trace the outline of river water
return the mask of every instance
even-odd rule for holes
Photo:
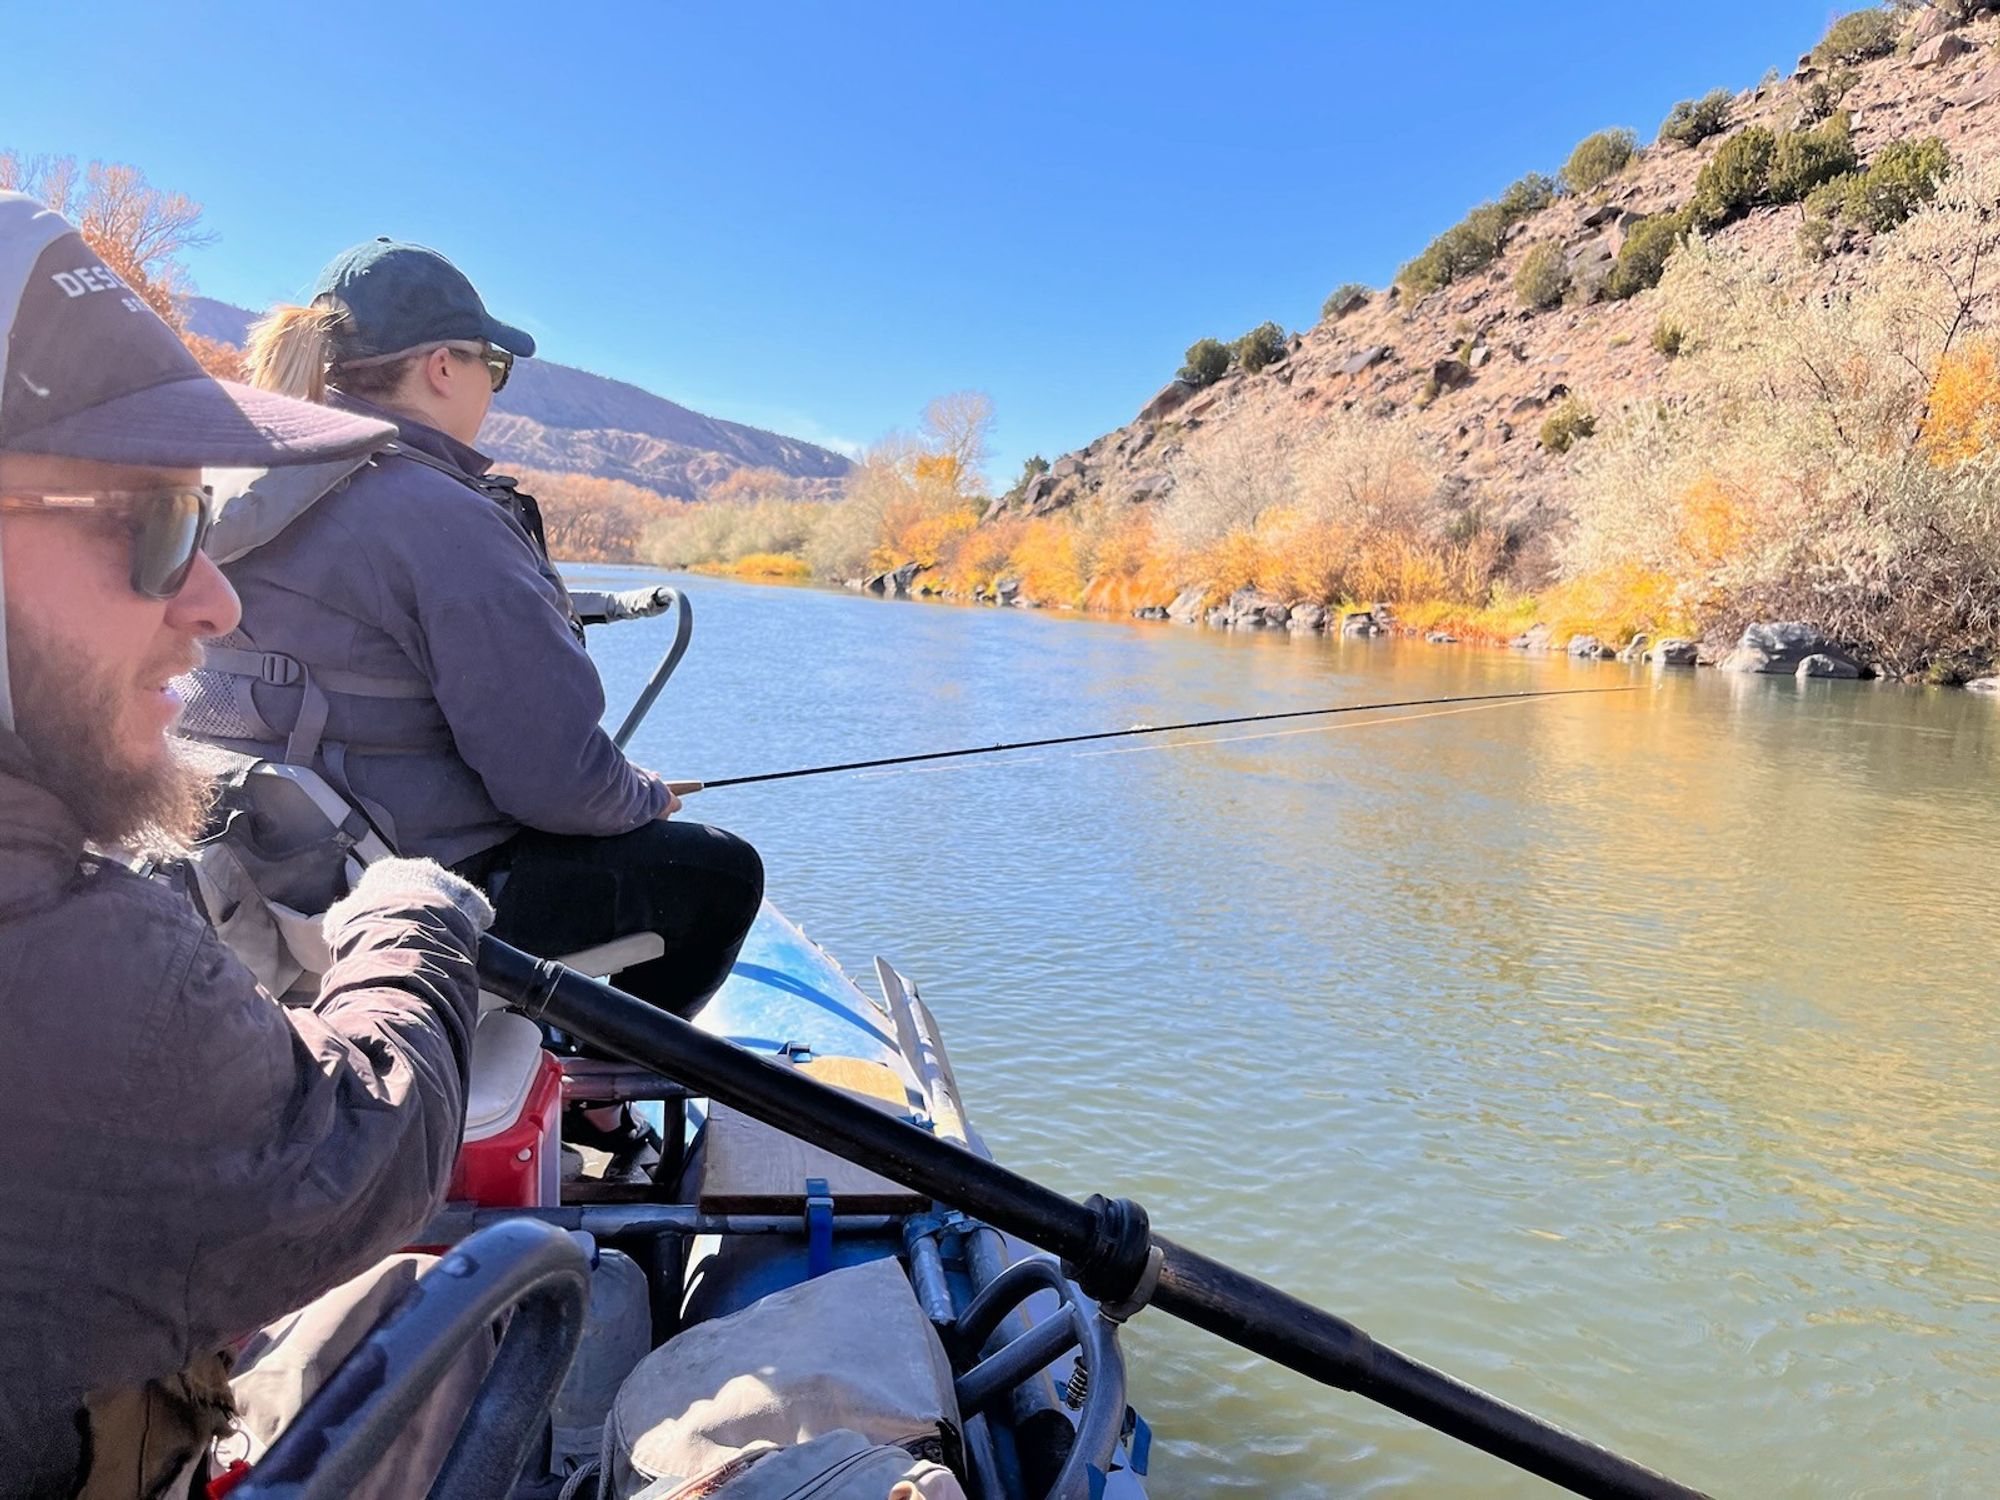
[[[734,828],[763,849],[774,899],[856,974],[879,952],[919,982],[945,1030],[974,1120],[1002,1159],[1067,1191],[1130,1193],[1167,1233],[1284,1285],[1416,1356],[1717,1494],[1736,1496],[1985,1496],[2000,1493],[2000,1032],[1992,1017],[2000,922],[2000,705],[1963,692],[1650,670],[1400,641],[1330,641],[874,600],[833,592],[678,578],[696,599],[696,645],[633,748],[638,759],[677,776],[711,777],[1077,731],[1388,699],[1634,683],[1630,693],[1221,730],[701,794],[686,814]],[[1155,1426],[1154,1494],[1540,1496],[1553,1489],[1346,1394],[1326,1392],[1157,1314],[1127,1331],[1136,1403]],[[592,633],[616,717],[646,678],[666,632],[633,624]]]

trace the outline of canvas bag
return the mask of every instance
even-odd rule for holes
[[[950,1470],[893,1445],[877,1444],[850,1430],[837,1430],[790,1449],[760,1443],[717,1472],[682,1484],[664,1479],[640,1492],[635,1500],[966,1500],[965,1492]]]
[[[850,1431],[868,1442],[947,1462],[960,1462],[959,1422],[949,1358],[894,1257],[834,1271],[777,1292],[734,1314],[690,1327],[650,1354],[623,1384],[605,1427],[603,1492],[609,1500],[676,1495],[692,1481],[723,1481],[729,1466],[759,1444],[792,1450],[833,1431]]]

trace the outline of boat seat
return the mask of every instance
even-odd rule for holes
[[[929,1197],[720,1103],[712,1103],[708,1108],[698,1202],[704,1213],[803,1214],[807,1206],[807,1182],[821,1180],[843,1213],[911,1214],[928,1210]],[[869,1060],[828,1057],[801,1064],[798,1070],[895,1115],[910,1119],[912,1114],[903,1080],[889,1067]]]
[[[630,968],[662,957],[666,950],[665,942],[657,933],[637,932],[560,957],[558,961],[566,967],[590,977],[604,979]]]

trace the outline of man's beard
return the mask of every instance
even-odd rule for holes
[[[99,661],[70,644],[47,637],[18,619],[11,621],[15,731],[36,760],[36,779],[64,803],[93,844],[157,858],[180,854],[200,834],[214,801],[213,779],[169,738],[165,753],[144,767],[127,763],[118,736],[119,723],[128,708],[135,683],[171,677],[189,665],[187,652],[161,659],[156,677],[141,673],[117,682]]]

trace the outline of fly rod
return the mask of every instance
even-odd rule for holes
[[[1059,1256],[1084,1293],[1128,1316],[1149,1305],[1328,1386],[1350,1390],[1592,1500],[1704,1500],[1699,1492],[1406,1356],[1347,1321],[1201,1253],[1152,1232],[1145,1209],[1129,1200],[1095,1196],[1082,1203],[829,1085],[554,962],[540,960],[487,935],[479,940],[478,969],[482,986],[530,1017],[674,1079],[785,1133],[801,1137]]]
[[[896,756],[698,782],[674,782],[676,793],[767,783],[840,772],[866,770],[1012,751],[1043,748],[1173,732],[1403,708],[1536,699],[1636,691],[1636,686],[1628,685],[1614,687],[1526,691],[1344,705],[1096,732]]]

